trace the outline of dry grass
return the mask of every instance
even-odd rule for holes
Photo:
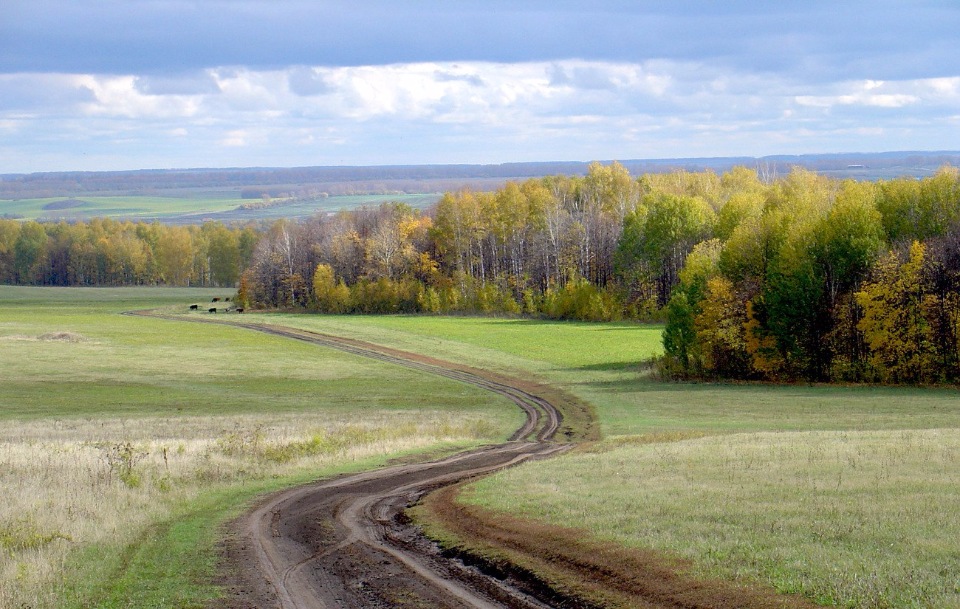
[[[72,551],[95,544],[120,550],[135,540],[151,523],[170,517],[179,506],[207,491],[254,480],[314,471],[378,455],[400,453],[443,444],[475,442],[497,434],[481,416],[424,411],[395,411],[373,414],[343,415],[332,421],[328,413],[315,415],[263,415],[130,419],[44,420],[24,423],[6,422],[0,432],[0,543],[0,607],[54,608],[62,605],[57,584],[66,572]]]
[[[466,497],[484,507],[566,526],[575,523],[595,538],[631,547],[656,549],[692,561],[703,575],[763,582],[782,592],[798,593],[824,604],[854,607],[960,607],[960,429],[935,430],[732,434],[672,442],[617,445],[607,452],[582,453],[507,471],[480,482]]]

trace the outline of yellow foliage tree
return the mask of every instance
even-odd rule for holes
[[[349,307],[350,291],[342,280],[337,281],[332,267],[327,264],[319,264],[314,272],[313,281],[314,296],[318,310],[325,313],[342,313],[347,311]]]
[[[722,276],[715,276],[707,280],[704,300],[700,304],[701,310],[694,323],[702,364],[705,371],[726,376],[743,376],[748,372],[746,365],[747,360],[746,341],[744,334],[744,323],[746,319],[746,310],[742,302],[735,293],[733,283]]]
[[[862,290],[856,293],[856,300],[863,310],[863,317],[857,326],[863,333],[870,352],[869,361],[883,381],[899,383],[915,383],[935,380],[934,350],[929,339],[929,325],[924,315],[925,294],[922,275],[925,258],[924,244],[914,241],[910,248],[909,260],[902,264],[893,252],[877,263],[874,281],[864,285]]]

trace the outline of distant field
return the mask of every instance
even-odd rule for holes
[[[468,385],[301,343],[229,327],[123,316],[121,311],[159,307],[184,312],[190,303],[230,294],[220,290],[132,288],[35,288],[0,286],[0,511],[0,607],[199,607],[215,592],[205,583],[212,575],[217,526],[259,492],[346,470],[375,467],[390,457],[428,450],[446,450],[504,439],[522,420],[513,404]]]
[[[182,197],[136,196],[86,197],[0,200],[0,216],[47,221],[69,220],[84,221],[99,217],[180,224],[201,223],[208,220],[227,222],[309,217],[315,214],[355,209],[364,206],[376,206],[386,202],[399,201],[417,208],[425,208],[437,201],[440,195],[430,194],[364,195],[334,196],[303,203],[277,203],[272,206],[253,209],[240,209],[242,205],[255,204],[259,200],[241,199],[230,193],[206,193],[198,196]]]

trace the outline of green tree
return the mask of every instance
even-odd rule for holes
[[[815,229],[818,235],[817,258],[825,274],[826,287],[831,307],[835,304],[839,295],[857,288],[876,259],[885,243],[881,215],[876,206],[876,187],[870,183],[848,181],[843,183],[833,206]]]
[[[43,265],[48,239],[47,235],[42,225],[32,220],[22,225],[14,247],[14,268],[15,278],[18,283],[25,284],[38,283],[43,274]]]
[[[696,314],[695,310],[682,290],[677,290],[671,298],[666,307],[666,316],[667,320],[663,335],[663,342],[665,358],[669,363],[667,367],[668,372],[674,372],[683,376],[690,374],[693,370],[692,362],[696,345],[697,334],[694,321]]]
[[[640,254],[649,265],[656,278],[657,284],[658,303],[663,304],[669,299],[671,290],[677,283],[680,270],[687,255],[697,243],[709,237],[712,231],[715,215],[709,205],[700,198],[660,194],[647,196],[643,202],[647,212],[643,219],[642,238],[638,239]]]
[[[16,281],[15,258],[15,249],[20,233],[20,223],[14,220],[4,219],[0,218],[0,282],[7,283],[12,283]]]

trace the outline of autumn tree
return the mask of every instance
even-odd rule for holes
[[[910,248],[908,258],[903,264],[893,251],[878,262],[873,279],[855,295],[864,312],[859,327],[864,335],[870,350],[870,361],[881,380],[896,383],[920,383],[935,380],[937,373],[934,363],[934,350],[929,338],[929,328],[924,313],[925,292],[923,278],[926,250],[922,243],[914,241]]]
[[[323,313],[343,313],[349,311],[350,301],[350,291],[343,281],[337,279],[331,266],[327,264],[319,264],[315,270],[312,283],[314,297],[317,309]]]
[[[15,265],[15,248],[20,232],[20,223],[14,220],[4,219],[0,218],[0,282],[11,283],[16,280]]]
[[[156,263],[160,281],[168,285],[183,286],[189,285],[193,273],[194,253],[194,242],[189,230],[184,227],[172,227],[168,230],[163,232],[157,241],[156,250]]]
[[[240,241],[237,232],[229,230],[221,224],[208,222],[203,225],[202,230],[207,245],[206,249],[207,263],[210,274],[210,282],[217,286],[233,286],[237,283],[240,272]]]

